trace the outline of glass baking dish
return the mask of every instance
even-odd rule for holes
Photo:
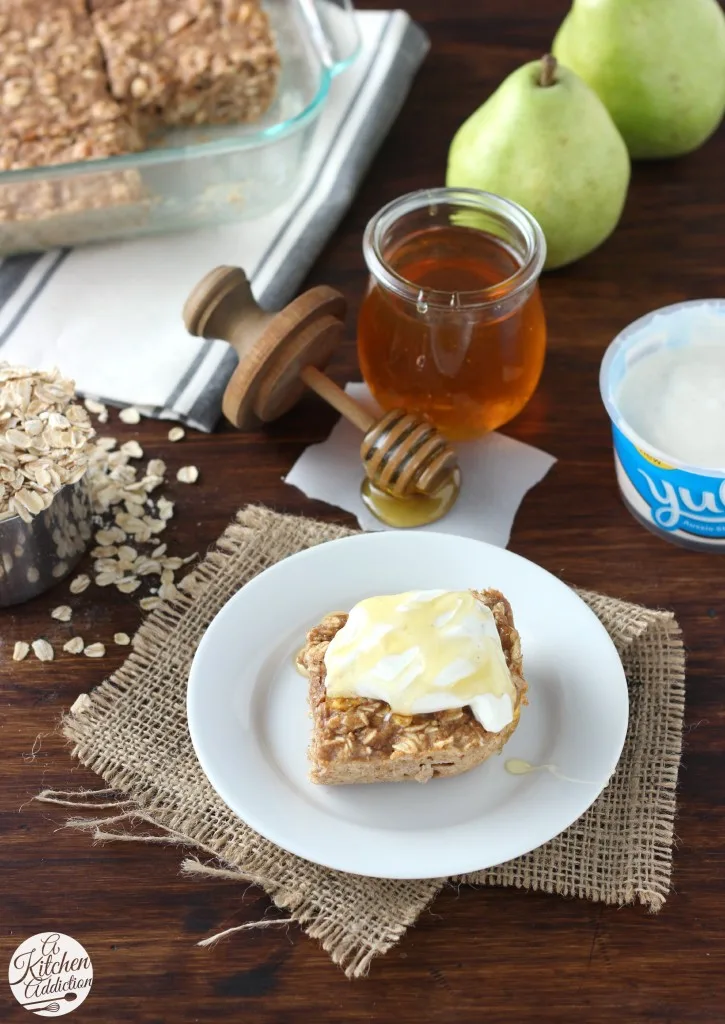
[[[0,255],[185,229],[255,217],[267,212],[288,196],[301,172],[314,130],[326,100],[333,77],[350,65],[359,52],[360,40],[351,0],[262,0],[276,38],[280,59],[280,77],[276,98],[266,114],[254,124],[176,129],[161,136],[153,148],[126,156],[0,173]]]

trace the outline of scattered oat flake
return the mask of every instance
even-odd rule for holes
[[[141,419],[141,415],[139,411],[136,407],[131,406],[123,409],[119,413],[119,417],[121,421],[127,424],[132,425],[138,424]]]
[[[140,600],[139,604],[143,611],[147,611],[155,609],[161,603],[161,599],[158,597],[145,597]]]
[[[159,562],[152,558],[144,558],[142,555],[135,564],[135,571],[137,575],[161,574],[161,566]]]
[[[86,590],[91,581],[88,575],[84,574],[80,574],[71,581],[69,589],[72,594],[79,594]]]
[[[150,476],[163,478],[166,471],[166,463],[161,459],[155,458],[150,460],[147,466],[147,474]]]
[[[151,556],[154,559],[162,557],[166,552],[168,544],[164,543],[159,545],[152,551]]]
[[[95,658],[103,657],[106,653],[105,646],[101,643],[97,642],[86,646],[83,653],[88,657]]]
[[[102,557],[104,558],[99,558],[94,562],[94,566],[96,573],[111,572],[115,573],[119,566],[119,562],[113,557]],[[119,578],[123,574],[118,574]]]
[[[75,636],[68,641],[63,647],[63,650],[71,654],[79,654],[83,652],[84,648],[84,640],[79,636]]]
[[[118,632],[114,634],[114,644],[125,646],[131,644],[131,639],[127,633],[123,632]]]
[[[51,613],[51,617],[61,622],[69,622],[72,616],[72,610],[70,606],[66,605],[61,605],[53,609]]]
[[[41,638],[32,642],[32,648],[39,661],[51,661],[54,657],[54,651],[52,645],[46,640]]]
[[[101,529],[96,532],[95,539],[99,545],[106,546],[122,543],[126,539],[126,535],[124,531],[116,526],[113,526],[107,529]]]
[[[179,426],[177,426],[170,429],[168,435],[169,441],[173,442],[177,442],[183,439],[185,435],[185,432],[183,428]]]
[[[140,580],[132,576],[122,579],[116,584],[117,588],[121,593],[130,594],[137,590],[141,584]]]
[[[143,450],[140,444],[135,440],[130,440],[121,445],[120,451],[124,454],[131,458],[135,458],[139,459],[143,457]]]
[[[157,502],[157,506],[158,514],[161,520],[166,521],[172,518],[174,513],[174,503],[164,497],[160,497]]]
[[[198,468],[195,466],[183,466],[177,472],[176,477],[179,482],[186,483],[194,483],[198,480],[199,474]]]
[[[164,600],[171,600],[179,596],[179,592],[173,582],[163,582],[159,589],[159,597]]]
[[[107,408],[103,403],[87,397],[84,401],[84,405],[87,411],[98,416],[107,410]]]
[[[116,571],[102,571],[94,578],[97,585],[102,587],[109,586],[117,582],[121,578]]]
[[[105,546],[99,546],[92,549],[91,554],[94,559],[103,559],[113,557],[115,557],[117,553],[116,547],[112,545],[107,545]]]
[[[17,641],[14,646],[12,659],[17,662],[22,661],[27,655],[29,653],[30,647],[28,643],[21,641]]]

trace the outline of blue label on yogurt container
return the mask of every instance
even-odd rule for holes
[[[668,466],[643,453],[613,424],[614,447],[623,469],[635,489],[649,507],[653,524],[667,532],[680,531],[700,537],[725,539],[725,478],[694,473]]]

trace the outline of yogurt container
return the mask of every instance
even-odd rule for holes
[[[612,423],[616,475],[623,500],[636,519],[659,536],[688,547],[725,552],[725,299],[686,302],[662,308],[634,322],[617,336],[606,351],[600,370],[600,393]]]

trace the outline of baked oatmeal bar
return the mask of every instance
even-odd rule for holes
[[[434,713],[410,715],[391,714],[388,703],[372,699],[328,698],[326,693],[324,656],[331,639],[347,622],[347,613],[336,613],[328,616],[308,633],[306,645],[299,655],[298,664],[309,679],[309,705],[314,728],[309,752],[311,781],[322,784],[365,783],[412,780],[424,783],[433,777],[455,775],[468,770],[500,750],[516,728],[522,704],[526,703],[527,685],[524,678],[520,642],[509,603],[499,591],[486,590],[473,595],[491,609],[518,698],[512,723],[498,733],[486,732],[468,707]]]
[[[0,68],[2,72],[0,122],[3,152],[8,144],[17,154],[13,157],[5,156],[4,166],[32,166],[18,152],[18,142],[63,138],[68,144],[83,132],[88,137],[79,140],[79,151],[90,145],[93,155],[104,156],[141,149],[141,140],[126,121],[122,107],[110,96],[101,50],[82,0],[4,0],[0,7]],[[34,163],[44,163],[42,148],[27,153],[35,153]],[[93,143],[89,137],[94,130],[98,136]]]
[[[137,148],[137,133],[123,120],[100,123],[78,129],[66,135],[46,135],[20,139],[6,136],[0,147],[0,171],[15,170],[26,168],[100,159],[128,153]]]
[[[99,159],[141,150],[142,140],[108,90],[101,50],[83,0],[0,0],[0,67],[3,71],[0,112],[0,172]],[[48,178],[40,182],[11,180],[0,182],[0,251],[70,243],[73,212],[125,208],[138,202],[143,194],[140,176],[135,172],[95,172],[80,176]],[[31,239],[24,226],[36,221],[41,226]]]
[[[159,127],[244,122],[258,118],[272,102],[280,63],[266,14],[257,3],[238,0],[124,0],[116,5],[103,2],[92,12],[92,20],[104,54],[112,94],[126,109],[143,132]]]

